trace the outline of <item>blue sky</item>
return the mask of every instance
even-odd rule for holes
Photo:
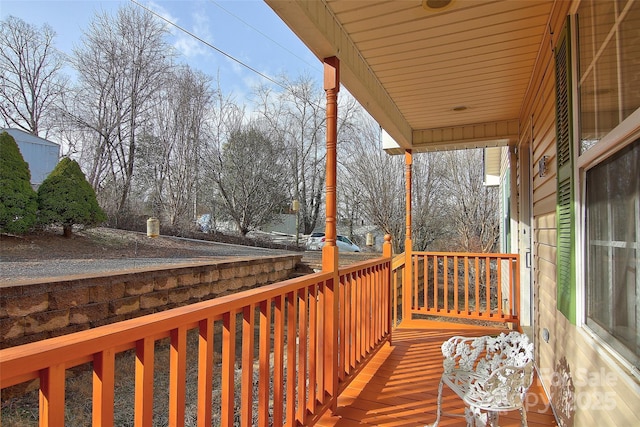
[[[223,51],[264,74],[275,78],[284,72],[292,79],[300,75],[310,75],[320,83],[322,78],[322,65],[262,0],[182,0],[164,1],[135,0]],[[104,11],[114,14],[120,6],[134,3],[122,0],[94,1],[68,0],[0,0],[0,19],[10,15],[16,16],[33,25],[49,24],[57,33],[55,47],[65,53],[71,54],[73,47],[79,45],[82,32],[87,29],[96,12]],[[214,77],[219,76],[224,93],[232,93],[239,102],[249,94],[253,85],[266,81],[260,76],[229,59],[174,27],[170,26],[171,36],[170,41],[176,48],[184,62]]]

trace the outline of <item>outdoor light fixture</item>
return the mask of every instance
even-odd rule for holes
[[[439,11],[443,9],[448,7],[453,1],[454,0],[423,0],[422,5],[425,10],[432,11]]]
[[[543,156],[539,161],[539,177],[545,177],[548,171],[548,163],[547,165],[548,156]]]

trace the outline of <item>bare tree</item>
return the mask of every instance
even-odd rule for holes
[[[286,90],[279,92],[265,86],[255,89],[258,100],[258,112],[269,126],[275,138],[284,144],[283,156],[286,160],[290,183],[290,198],[299,200],[299,213],[301,232],[307,234],[313,231],[317,224],[323,202],[325,175],[325,130],[324,93],[307,75],[292,81],[285,77],[280,78],[286,86]]]
[[[499,236],[499,197],[498,190],[494,187],[487,187],[483,185],[482,172],[482,149],[446,152],[442,156],[442,161],[449,173],[446,178],[449,192],[442,195],[447,208],[447,216],[455,228],[451,243],[454,249],[470,252],[490,252],[495,250]]]
[[[403,251],[405,231],[404,162],[402,156],[390,156],[382,150],[380,138],[381,131],[379,125],[371,118],[363,115],[359,132],[353,132],[351,142],[342,145],[340,172],[341,187],[346,188],[342,194],[357,198],[357,204],[361,206],[362,214],[365,220],[393,237],[394,248],[396,252]],[[355,199],[341,203],[356,203]]]
[[[221,172],[221,154],[225,143],[230,139],[231,135],[238,132],[242,127],[245,115],[244,107],[238,106],[231,95],[224,94],[219,85],[213,92],[212,107],[208,112],[206,122],[200,161],[201,167],[201,185],[199,189],[200,200],[199,207],[209,214],[209,229],[215,231],[217,222],[224,216],[224,209],[219,208],[225,204],[220,194],[218,183]]]
[[[51,27],[45,24],[40,29],[16,17],[10,16],[0,23],[0,116],[6,126],[15,126],[36,136],[54,123],[51,117],[60,99],[66,91],[68,78],[61,73],[65,62],[53,45],[55,33]]]
[[[232,133],[229,139],[223,146],[219,159],[220,163],[216,180],[226,212],[236,225],[238,230],[244,235],[254,229],[271,221],[287,202],[286,182],[287,174],[280,160],[281,156],[281,147],[269,137],[268,133],[260,129],[254,123],[250,123],[244,127]]]
[[[92,131],[93,137],[88,147],[90,151],[88,180],[100,192],[109,186],[116,200],[112,200],[118,213],[126,209],[136,162],[138,137],[153,104],[157,100],[156,93],[165,83],[170,68],[171,46],[165,41],[166,27],[148,12],[132,6],[126,6],[119,9],[115,17],[105,13],[97,14],[85,33],[82,46],[75,51],[75,66],[79,74],[78,121],[81,126]]]
[[[412,179],[412,244],[414,250],[422,251],[440,249],[433,247],[435,243],[449,235],[449,222],[447,218],[443,195],[446,191],[446,176],[448,172],[441,159],[443,153],[433,152],[419,153],[413,156]]]
[[[211,78],[186,66],[175,68],[172,78],[167,81],[167,86],[157,93],[158,99],[151,110],[145,128],[145,137],[140,139],[140,154],[138,158],[138,192],[144,197],[150,199],[155,215],[165,214],[170,225],[183,227],[194,219],[197,202],[197,191],[200,185],[200,161],[207,116],[207,112],[211,107],[213,92],[210,86]],[[151,194],[144,195],[145,190]]]
[[[406,206],[405,165],[404,156],[390,156],[381,149],[380,137],[381,131],[378,124],[361,110],[358,110],[343,137],[345,141],[341,147],[340,178],[341,184],[340,203],[342,216],[351,225],[355,219],[362,218],[393,237],[395,251],[402,251],[406,230]],[[447,172],[441,160],[441,153],[418,153],[413,156],[412,177],[412,244],[414,250],[430,250],[437,241],[449,234],[449,229],[442,197]]]

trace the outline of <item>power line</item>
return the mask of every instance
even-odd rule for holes
[[[286,91],[290,91],[290,88],[285,84],[259,71],[210,43],[181,26],[171,21],[145,6],[139,3],[135,0],[129,0],[133,3],[167,23],[207,46],[211,48],[237,63],[276,85]],[[325,110],[325,107],[309,100],[301,97],[294,92],[290,93],[295,97],[309,103],[317,108],[321,110]],[[236,18],[264,36],[265,37],[282,47],[280,44],[237,17]],[[231,15],[235,17],[235,15],[233,15],[217,4],[216,5]],[[289,50],[283,47],[286,50],[290,52]]]
[[[314,68],[316,68],[317,64],[312,64],[307,61],[292,51],[257,28],[225,8],[214,0],[208,0],[217,7],[222,10],[229,15],[233,17],[262,36],[270,41],[301,61]]]
[[[139,3],[135,0],[129,0],[133,3],[167,23],[214,50],[225,56],[235,62],[283,89],[287,90],[287,87],[273,78],[259,71],[210,43],[193,33],[173,22],[162,16],[156,12]]]

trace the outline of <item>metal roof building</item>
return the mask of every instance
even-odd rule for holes
[[[5,129],[0,129],[0,133],[6,131],[14,138],[19,148],[24,159],[29,165],[31,176],[31,183],[34,188],[37,188],[55,167],[59,160],[60,147],[58,144],[31,134],[18,129],[7,128]]]

